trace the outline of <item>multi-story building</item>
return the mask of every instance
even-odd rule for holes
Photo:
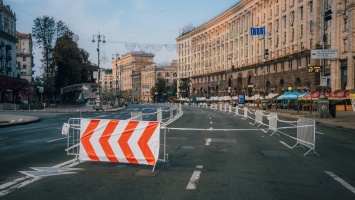
[[[175,60],[174,59],[170,66],[157,66],[153,64],[154,65],[145,66],[145,67],[141,69],[141,75],[142,79],[141,84],[141,102],[154,102],[155,88],[155,86],[157,79],[164,79],[167,87],[169,87],[173,86],[174,81],[176,81],[177,77],[177,61]],[[175,96],[175,94],[165,94],[171,96]],[[169,91],[167,92],[171,92],[173,91]]]
[[[119,91],[118,94],[121,102],[130,102],[135,103],[140,101],[141,97],[141,69],[146,66],[153,64],[154,54],[142,52],[142,51],[133,51],[123,55],[119,58],[114,59],[112,62],[112,72],[114,76],[114,88]]]
[[[177,39],[178,47],[178,76],[179,82],[184,81],[190,83],[190,96],[203,96],[203,91],[207,91],[208,96],[220,96],[244,93],[251,95],[258,93],[266,94],[272,92],[282,93],[286,89],[305,91],[314,90],[320,85],[320,76],[329,76],[331,90],[354,90],[355,82],[354,76],[355,42],[355,2],[346,0],[339,1],[319,0],[269,0],[261,1],[241,0],[225,11],[207,22],[197,27],[185,27]],[[323,60],[311,58],[311,50],[323,48],[328,49],[337,49],[339,58]],[[264,27],[266,34],[259,36],[252,36],[250,28]],[[321,73],[308,72],[309,66],[321,66]]]
[[[100,72],[101,86],[101,94],[105,103],[109,103],[109,101],[114,101],[115,91],[113,87],[113,78],[114,80],[112,69],[108,69],[102,68]]]
[[[16,17],[15,13],[11,10],[9,5],[4,5],[2,0],[0,0],[0,76],[20,78],[21,76],[20,69],[17,68],[16,63],[16,44],[18,40],[16,36]]]
[[[17,68],[22,70],[21,71],[21,77],[22,79],[26,79],[29,84],[33,83],[32,82],[34,70],[33,69],[34,65],[33,58],[33,46],[31,34],[27,34],[16,32],[16,37],[17,35],[18,43],[16,44],[16,48]]]

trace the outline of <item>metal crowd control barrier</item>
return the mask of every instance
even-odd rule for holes
[[[248,108],[246,107],[244,107],[244,112],[242,120],[243,119],[244,120],[248,118]]]
[[[315,120],[302,118],[296,121],[287,121],[278,119],[277,113],[271,113],[267,115],[264,115],[262,110],[257,110],[253,113],[246,107],[240,110],[244,110],[243,115],[238,114],[239,107],[236,107],[235,116],[242,116],[243,121],[244,120],[249,118],[256,121],[250,124],[254,125],[258,123],[258,127],[261,125],[269,126],[267,130],[259,129],[253,129],[256,130],[261,130],[264,132],[272,131],[271,137],[275,133],[279,135],[280,133],[289,137],[296,140],[297,142],[292,148],[292,149],[299,145],[304,148],[304,146],[310,148],[304,155],[304,156],[312,151],[319,156],[315,149]],[[279,130],[282,129],[293,129],[297,127],[297,138],[291,136]],[[293,125],[290,127],[278,127],[278,122],[286,123],[291,125],[292,124],[297,123],[297,125]],[[269,123],[268,125],[263,123],[263,116],[267,117]],[[249,117],[248,112],[255,114],[255,118]],[[211,131],[210,129],[192,129],[195,130],[202,130]],[[220,111],[222,111],[222,104],[220,104]],[[183,129],[186,130],[192,130],[190,129]],[[225,111],[226,109],[226,103],[225,105]],[[247,130],[252,130],[251,128]],[[232,129],[235,130],[237,129]]]
[[[119,120],[123,123],[117,123],[118,120],[114,119],[113,120],[107,119],[96,119],[74,118],[69,118],[68,123],[64,123],[62,130],[62,134],[67,136],[67,148],[64,150],[68,153],[66,154],[76,156],[75,161],[82,160],[80,157],[82,151],[87,149],[80,149],[83,148],[81,138],[82,121],[84,120],[87,127],[98,127],[100,123],[105,121],[105,126],[110,126],[109,130],[113,131],[117,129],[117,130],[122,132],[125,128],[111,128],[116,125],[119,124],[136,123],[140,125],[136,127],[138,128],[143,126],[148,127],[150,123],[158,123],[146,121],[136,122],[142,118],[142,111],[131,113],[131,118],[127,120]],[[167,110],[170,114],[168,121],[164,122],[159,122],[159,129],[166,129],[165,127],[169,124],[176,120],[183,115],[182,107],[180,105],[169,109],[175,111],[176,110],[175,116],[171,116],[174,112]],[[86,130],[83,134],[89,135],[93,134],[97,135],[101,137],[105,134],[111,134],[111,132],[107,132],[104,126],[105,131],[101,132],[100,130],[96,132],[96,128],[91,128],[88,133]],[[168,155],[166,153],[166,132],[164,132],[164,143],[159,145],[164,145],[164,159],[156,159],[165,162]],[[84,142],[88,145],[87,143],[92,143],[91,139],[88,141],[86,136]],[[95,141],[93,145],[102,145],[101,142]],[[157,115],[162,114],[162,108],[157,108],[160,109],[160,112],[155,112]],[[104,158],[105,161],[111,161],[111,157],[109,158]],[[105,145],[111,145],[108,141],[104,140],[106,141]],[[149,163],[149,165],[152,165],[152,161],[147,160]],[[106,156],[101,154],[100,160],[94,159],[95,160],[100,161],[102,156]],[[83,157],[83,161],[87,160],[87,157]],[[141,162],[138,163],[143,165],[145,161]],[[117,142],[112,144],[121,145]],[[88,158],[92,159],[92,156],[88,156]],[[87,126],[87,123],[89,123],[92,125]],[[113,121],[108,123],[107,121]],[[155,163],[153,170],[154,172]],[[149,115],[148,113],[144,115]],[[145,149],[141,149],[142,151]],[[88,153],[92,153],[91,151]]]
[[[297,142],[292,148],[296,147],[298,144],[302,147],[305,146],[309,148],[310,148],[304,155],[304,156],[308,154],[311,150],[312,151],[317,155],[319,156],[317,152],[315,150],[315,121],[310,119],[309,119],[302,118],[297,121]]]
[[[251,125],[259,124],[258,127],[263,124],[262,120],[263,118],[263,114],[261,110],[256,110],[255,113],[255,120],[254,124]]]
[[[229,105],[229,114],[233,113],[232,112],[232,107],[233,106]]]
[[[142,116],[142,111],[139,111],[135,112],[131,112],[131,118],[128,119],[132,120],[135,120],[142,121],[143,115]]]
[[[272,131],[271,135],[269,136],[271,136],[276,133],[276,134],[280,135],[277,132],[277,123],[278,125],[277,113],[270,113],[268,116],[269,123],[269,127],[268,128],[265,132],[266,134],[268,131]]]
[[[163,109],[159,108],[157,110],[157,121],[162,122],[162,110]]]
[[[81,118],[72,118],[68,120],[68,123],[64,123],[62,130],[62,135],[66,135],[67,137],[67,148],[64,150],[68,153],[66,154],[69,155],[78,156],[79,154],[80,133],[80,129],[81,123],[80,123]]]

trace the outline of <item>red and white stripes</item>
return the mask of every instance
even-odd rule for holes
[[[144,121],[110,120],[111,119],[81,119],[80,144],[79,159],[82,160],[98,161],[119,162],[137,164],[155,165],[158,159],[160,143],[160,122]]]

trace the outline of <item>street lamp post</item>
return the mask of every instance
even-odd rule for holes
[[[105,43],[106,41],[105,40],[105,36],[100,34],[100,33],[97,35],[93,35],[93,37],[92,42],[95,43],[95,36],[97,39],[97,44],[98,60],[98,85],[99,85],[98,89],[98,93],[99,93],[97,97],[96,104],[96,108],[94,109],[98,110],[101,110],[101,102],[100,98],[101,92],[100,87],[101,89],[100,78],[100,42],[101,42]]]
[[[115,104],[114,102],[115,107],[119,107],[120,106],[119,103],[119,98],[118,98],[120,94],[117,93],[118,85],[118,68],[117,61],[119,58],[119,54],[115,53],[117,54],[113,54],[112,57],[112,59],[115,60],[116,64],[115,62],[116,70],[115,85],[116,85],[115,88]]]
[[[232,86],[232,73],[233,67],[231,64],[230,73],[230,78],[228,80],[228,92],[231,98],[232,98],[232,88],[231,90]],[[233,54],[228,54],[228,61],[232,59],[233,58]]]

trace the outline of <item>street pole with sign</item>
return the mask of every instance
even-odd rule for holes
[[[43,109],[43,97],[44,87],[42,87],[38,86],[37,89],[38,87],[40,94],[41,92],[41,106]]]

